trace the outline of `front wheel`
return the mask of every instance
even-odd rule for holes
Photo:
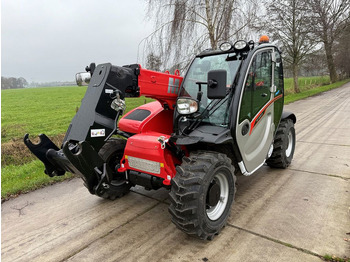
[[[100,150],[99,153],[100,156],[103,160],[109,166],[112,171],[112,177],[110,182],[107,186],[109,187],[105,191],[100,197],[113,200],[124,195],[128,193],[131,186],[126,179],[125,174],[117,172],[118,167],[119,169],[120,161],[123,156],[125,145],[126,147],[126,140],[120,139],[109,139]]]
[[[172,216],[172,221],[176,226],[187,234],[196,236],[202,239],[211,239],[220,232],[225,225],[229,216],[232,203],[233,203],[236,188],[235,185],[236,178],[234,174],[234,168],[231,164],[231,160],[224,154],[214,152],[200,151],[191,154],[189,158],[185,157],[181,166],[177,167],[177,173],[173,180],[170,195],[171,204],[168,210]]]

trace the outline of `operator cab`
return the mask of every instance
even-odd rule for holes
[[[193,143],[203,143],[215,145],[224,144],[230,144],[235,158],[243,174],[249,175],[263,165],[273,150],[273,139],[281,118],[283,107],[284,88],[283,83],[283,70],[280,52],[276,46],[268,43],[268,38],[263,37],[258,45],[251,41],[247,42],[240,40],[233,45],[227,42],[222,44],[219,50],[206,50],[195,57],[186,74],[182,83],[177,104],[177,113],[175,113],[175,130],[180,137],[176,143],[186,145]],[[213,82],[218,84],[213,91],[210,86]],[[223,93],[224,95],[215,96],[215,93]],[[225,81],[221,80],[225,74]]]

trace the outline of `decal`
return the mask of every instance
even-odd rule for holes
[[[271,100],[264,106],[252,121],[251,123],[251,127],[249,135],[251,135],[252,131],[257,123],[258,123],[265,114],[266,113],[266,109],[273,103],[277,100],[283,97],[283,96],[281,93],[280,95]]]
[[[169,77],[168,88],[168,92],[166,93],[169,93],[178,94],[180,85],[180,80],[177,78],[175,78]]]
[[[105,137],[105,129],[91,129],[91,137]]]
[[[264,112],[260,114],[259,115],[256,119],[255,124],[256,125],[260,120],[263,116],[264,114],[265,116],[265,111],[267,110],[264,110]]]

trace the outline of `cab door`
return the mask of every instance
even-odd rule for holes
[[[238,111],[236,127],[236,134],[237,144],[241,154],[243,161],[239,163],[240,169],[244,175],[249,175],[263,165],[266,159],[273,141],[275,129],[276,129],[274,118],[274,104],[276,88],[274,84],[275,52],[273,48],[267,48],[257,51],[251,59],[250,64],[245,77],[244,83],[244,89],[241,94]]]

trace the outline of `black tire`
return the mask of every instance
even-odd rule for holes
[[[231,160],[224,154],[215,152],[200,151],[191,153],[190,157],[184,157],[182,165],[176,168],[177,172],[176,176],[172,180],[172,185],[170,195],[171,205],[170,203],[169,211],[172,216],[172,222],[181,230],[190,235],[206,240],[211,240],[216,235],[220,233],[221,229],[225,226],[228,219],[236,190],[235,181],[234,168],[231,164]],[[220,189],[219,192],[215,191],[218,185]]]
[[[295,147],[296,140],[295,133],[294,124],[291,119],[282,119],[275,135],[273,147],[274,147],[271,157],[267,159],[266,163],[271,167],[276,168],[285,168],[290,165],[293,158]]]
[[[104,145],[99,152],[100,157],[104,160],[104,162],[108,164],[112,171],[112,178],[108,189],[100,196],[103,198],[113,200],[117,198],[121,197],[129,192],[131,184],[126,181],[124,173],[119,173],[115,170],[118,168],[121,158],[123,157],[124,149],[126,145],[126,140],[120,139],[109,139]]]

